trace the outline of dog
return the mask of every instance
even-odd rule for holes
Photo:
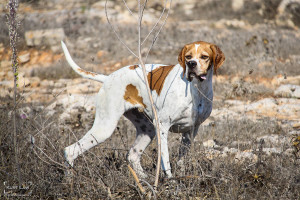
[[[202,41],[198,41],[184,46],[179,53],[177,65],[146,64],[147,80],[149,84],[159,119],[161,142],[161,147],[162,167],[165,173],[168,178],[172,177],[168,148],[168,136],[169,132],[182,133],[182,140],[179,149],[180,157],[184,156],[188,150],[193,138],[197,134],[199,126],[209,117],[212,110],[213,91],[212,84],[213,73],[217,73],[218,68],[222,66],[225,60],[225,56],[218,46]],[[69,165],[73,166],[75,159],[81,154],[104,141],[111,136],[122,114],[133,123],[136,128],[136,138],[134,143],[128,153],[127,158],[133,168],[141,178],[147,177],[140,163],[141,156],[146,148],[155,136],[155,123],[150,101],[148,95],[141,65],[134,65],[126,66],[114,72],[108,76],[87,71],[81,68],[73,61],[65,44],[62,41],[62,48],[67,61],[74,71],[83,77],[104,83],[96,96],[96,110],[95,119],[92,128],[78,141],[64,149],[65,157]]]

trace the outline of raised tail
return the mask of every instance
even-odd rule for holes
[[[73,60],[64,42],[62,40],[61,42],[62,48],[65,55],[67,61],[74,71],[83,77],[86,78],[98,81],[103,83],[107,77],[106,75],[98,74],[93,72],[87,71],[79,67]]]

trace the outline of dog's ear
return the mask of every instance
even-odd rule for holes
[[[217,74],[217,69],[222,66],[225,60],[225,56],[218,46],[214,45],[211,45],[210,47],[213,53],[213,61],[214,69],[214,73]]]
[[[186,48],[187,50],[186,46],[184,46],[178,56],[178,61],[181,66],[183,69],[183,73],[182,78],[185,76],[186,68],[185,62],[185,58]]]

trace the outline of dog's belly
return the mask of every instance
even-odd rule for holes
[[[188,126],[184,124],[175,124],[172,126],[171,127],[169,131],[175,133],[185,133],[191,130],[192,126]]]
[[[194,125],[194,121],[191,119],[193,119],[192,115],[191,108],[190,108],[183,112],[181,116],[175,120],[174,119],[174,124],[170,127],[170,131],[176,133],[184,133],[191,130]]]

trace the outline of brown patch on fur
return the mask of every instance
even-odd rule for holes
[[[212,45],[211,48],[213,52],[213,57],[214,71],[216,75],[217,73],[217,69],[222,66],[225,60],[225,56],[223,52],[222,52],[218,46],[214,45]]]
[[[138,95],[138,91],[136,87],[137,86],[135,86],[131,84],[130,84],[126,86],[125,94],[124,95],[124,99],[134,105],[136,104],[140,104],[141,105],[145,108],[148,107],[143,103],[143,99],[142,97]]]
[[[149,84],[151,90],[156,90],[156,91],[159,96],[163,87],[164,82],[170,71],[173,69],[174,65],[169,65],[171,66],[161,66],[148,73],[147,77]]]
[[[80,68],[76,70],[80,71],[79,72],[87,74],[88,75],[95,76],[98,74],[91,72],[87,71]]]
[[[133,70],[139,67],[138,65],[133,65],[128,68],[132,70]]]

